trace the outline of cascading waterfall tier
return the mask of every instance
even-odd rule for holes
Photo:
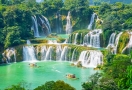
[[[57,45],[56,48],[56,60],[60,60],[62,52],[62,48],[61,45]]]
[[[92,31],[91,31],[87,34],[84,36],[83,45],[86,46],[98,48],[100,47],[100,35],[102,32],[102,30],[100,29],[96,29]]]
[[[68,46],[64,46],[64,47],[61,53],[60,61],[66,61],[67,59]]]
[[[116,35],[116,33],[112,33],[109,39],[109,42],[107,48],[112,47],[114,47]]]
[[[32,27],[31,28],[33,29],[34,33],[34,37],[39,37],[40,36],[39,33],[38,28],[38,24],[36,16],[32,16]]]
[[[76,57],[76,53],[79,54],[78,48],[77,47],[73,49],[72,51],[70,47],[61,45],[62,44],[56,44],[58,45],[51,46],[47,45],[34,47],[32,46],[24,46],[23,49],[23,53],[24,61],[34,62],[38,60],[40,60],[36,57],[38,53],[39,55],[40,58],[43,62],[43,60],[46,61],[52,60],[59,61],[69,61],[73,62],[77,65],[80,61],[82,65],[84,67],[97,67],[97,65],[101,65],[103,62],[103,56],[101,52],[96,50],[92,50],[82,51],[80,54],[79,59],[77,55]],[[36,51],[37,49],[39,51]],[[34,52],[38,52],[36,53]]]
[[[45,58],[47,50],[46,46],[42,46],[41,49],[41,60],[45,60]]]
[[[41,15],[39,17],[39,23],[42,28],[42,30],[44,34],[45,35],[49,35],[51,33],[51,29],[50,24],[48,20],[45,16]]]
[[[87,29],[90,29],[88,30],[92,29],[92,26],[94,22],[94,19],[96,15],[96,13],[93,13],[91,17],[91,19]]]
[[[117,47],[119,42],[120,36],[121,36],[123,32],[120,32],[117,36],[115,42],[115,44],[113,52],[115,55],[117,52]]]
[[[68,13],[67,19],[66,30],[66,34],[71,34],[72,30],[72,27],[70,17],[70,10]]]
[[[40,50],[41,56],[41,60],[47,61],[48,60],[52,60],[52,56],[53,48],[52,46],[46,47],[48,46],[41,46],[41,52]]]
[[[40,60],[40,59],[45,61],[49,60],[53,60],[53,59],[57,61],[67,61],[72,60],[71,59],[70,57],[69,60],[67,60],[68,58],[68,53],[70,53],[68,47],[69,46],[62,46],[59,44],[55,45],[57,46],[44,46],[46,45],[37,47],[29,46],[23,46],[23,53],[24,61],[31,61],[31,62],[35,61]],[[54,56],[55,55],[57,56]],[[53,58],[54,57],[56,58]]]
[[[90,47],[99,48],[100,48],[100,35],[102,32],[102,30],[100,29],[97,29],[90,31],[85,35],[83,37],[82,33],[74,33],[70,35],[69,35],[68,39],[65,39],[67,40],[63,43],[67,43],[70,44],[71,43],[77,45],[82,45]]]
[[[52,46],[48,46],[50,47],[48,48],[46,53],[44,61],[45,60],[52,60],[52,53],[53,49]]]
[[[74,44],[77,44],[77,41],[78,33],[75,34]]]
[[[30,40],[27,40],[27,45],[30,45],[31,44]]]
[[[80,64],[84,67],[90,67],[95,68],[99,65],[102,65],[103,63],[103,54],[99,51],[91,50],[87,50],[89,51],[82,51],[79,57],[79,60],[74,64],[77,65],[78,63],[82,63]]]
[[[38,15],[40,16],[32,16],[32,28],[34,31],[34,35],[35,37],[46,36],[50,34],[51,33],[51,29],[50,24],[47,18],[42,15]],[[40,26],[42,30],[38,30],[38,24]]]
[[[123,32],[120,32],[120,33],[116,35],[116,33],[112,33],[110,37],[108,47],[107,45],[106,49],[111,48],[111,52],[114,54],[118,53],[117,52],[117,47],[119,42],[120,36],[121,36]]]
[[[36,58],[35,51],[34,47],[32,46],[23,46],[23,55],[24,61],[28,61],[33,62],[37,60]]]
[[[5,50],[3,54],[2,52],[3,60],[4,61],[6,61],[6,63],[15,62],[16,62],[16,50],[13,48],[9,48]],[[13,59],[12,57],[13,55]]]
[[[72,54],[72,56],[71,61],[74,62],[74,60],[77,60],[76,55],[77,48],[75,48]]]

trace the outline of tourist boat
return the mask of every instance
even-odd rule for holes
[[[36,67],[37,66],[36,63],[30,63],[29,66],[32,67]]]
[[[75,74],[66,74],[66,77],[72,79],[78,79],[80,78],[76,78]]]

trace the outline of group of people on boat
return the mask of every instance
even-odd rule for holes
[[[29,66],[32,67],[37,67],[37,63],[29,63]]]
[[[30,68],[31,67],[35,67],[40,68],[42,66],[38,66],[37,63],[29,63]]]
[[[80,78],[76,78],[75,74],[66,74],[67,79],[68,78],[74,79],[78,79]]]

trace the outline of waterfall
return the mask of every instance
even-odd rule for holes
[[[27,40],[27,45],[30,45],[31,44],[30,40]]]
[[[83,45],[85,45],[85,46],[90,44],[90,39],[88,38],[90,38],[89,34],[86,34],[84,37],[83,41]]]
[[[122,32],[120,32],[117,36],[115,41],[114,54],[118,53],[117,52],[117,48],[120,36],[122,35]]]
[[[72,43],[71,39],[72,41],[71,35],[71,33],[65,41],[64,44],[68,43]]]
[[[74,60],[77,60],[76,56],[75,56],[77,48],[78,47],[76,47],[73,52],[72,55],[71,61],[74,62]]]
[[[127,48],[131,48],[132,46],[132,32],[128,32],[130,36],[128,44],[126,46],[122,51],[122,54]]]
[[[61,45],[57,45],[56,50],[56,60],[60,60],[62,51]]]
[[[88,29],[92,29],[92,26],[94,22],[94,19],[96,15],[96,13],[93,13],[91,17],[91,19],[89,25],[88,24]]]
[[[44,20],[45,18],[46,24],[48,28],[49,33],[48,34],[52,33],[51,32],[51,29],[50,24],[47,18],[43,16]]]
[[[103,62],[102,63],[103,59],[102,61],[103,57],[103,54],[99,51],[91,50],[87,50],[89,51],[82,51],[79,57],[79,59],[76,64],[75,62],[76,65],[78,62],[81,62],[82,66],[85,67],[91,67],[96,68],[97,66],[102,64]]]
[[[87,34],[84,36],[83,45],[92,47],[99,48],[100,46],[100,35],[102,32],[102,30],[100,29],[96,29],[92,31],[91,31]]]
[[[78,33],[75,34],[74,44],[77,44],[77,41]]]
[[[42,46],[41,49],[41,60],[45,60],[45,58],[47,50],[46,46]]]
[[[45,35],[47,35],[51,33],[51,29],[50,24],[47,18],[42,15],[40,16],[39,17],[40,21],[41,21],[43,31]],[[43,29],[46,27],[47,31]]]
[[[41,22],[41,24],[42,30],[44,35],[48,35],[49,31],[48,32],[48,27],[45,22],[45,20],[40,17],[39,18]],[[46,27],[47,31],[45,29]]]
[[[60,61],[66,61],[67,60],[67,56],[68,48],[69,47],[65,46],[64,47],[61,54]]]
[[[37,60],[36,58],[35,51],[34,47],[32,46],[23,46],[23,55],[24,61],[28,61],[33,62]]]
[[[32,28],[34,31],[34,35],[35,37],[39,37],[38,25],[36,16],[33,17],[32,15],[32,22],[33,20],[32,24],[33,22]]]
[[[107,48],[110,47],[114,47],[115,41],[115,39],[116,33],[112,33],[110,37],[109,42]]]
[[[71,34],[72,30],[72,27],[70,19],[70,10],[68,13],[67,19],[66,30],[66,34]]]
[[[51,60],[52,58],[52,52],[53,50],[52,46],[49,46],[49,47],[46,53],[45,60]]]

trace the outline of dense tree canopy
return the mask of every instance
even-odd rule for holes
[[[40,14],[46,16],[49,20],[52,29],[54,30],[54,29],[56,22],[56,15],[58,11],[60,14],[61,20],[62,18],[63,29],[65,29],[66,21],[66,17],[69,10],[71,13],[70,17],[71,17],[72,26],[73,30],[82,29],[86,29],[90,21],[91,15],[92,17],[92,15],[94,11],[97,15],[95,18],[96,20],[98,15],[100,20],[101,20],[99,24],[101,29],[103,30],[103,34],[105,42],[105,46],[107,43],[111,33],[116,32],[118,32],[129,29],[132,29],[132,4],[125,4],[120,2],[114,2],[116,1],[120,1],[122,0],[94,0],[93,0],[95,5],[96,6],[90,6],[89,4],[89,0],[64,0],[64,2],[61,0],[44,0],[44,2],[38,3],[34,0],[0,0],[0,47],[6,48],[18,45],[22,43],[22,40],[26,40],[34,37],[33,35],[33,31],[31,30],[32,22],[32,16],[37,15],[39,16]],[[129,83],[131,79],[130,73],[131,73],[130,67],[131,63],[131,59],[132,57],[130,57],[126,55],[108,55],[108,56],[107,60],[103,69],[105,73],[101,78],[99,73],[97,73],[91,77],[91,80],[87,83],[83,83],[82,85],[85,90],[93,90],[91,89],[100,90],[112,90],[123,89],[127,89],[132,85]],[[75,90],[71,86],[67,84],[62,81],[49,81],[51,82],[47,82],[43,85],[35,89],[39,90],[39,88],[44,88],[47,90],[51,90],[57,88],[60,90],[63,88],[61,87],[67,88],[69,88],[64,90]],[[122,1],[128,3],[132,0],[123,0]],[[95,21],[94,25],[98,24]],[[111,3],[113,4],[108,4]]]

